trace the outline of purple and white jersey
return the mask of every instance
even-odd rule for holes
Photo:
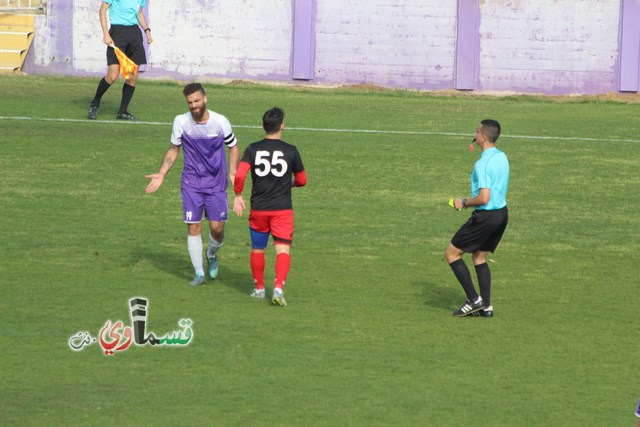
[[[236,145],[237,141],[231,127],[230,123],[226,117],[208,109],[209,115],[208,123],[198,123],[194,121],[190,112],[176,116],[173,125],[171,140],[171,144],[175,146],[182,146],[184,154],[184,165],[181,182],[183,186],[187,186],[192,188],[209,192],[225,192],[228,184],[227,171],[226,152],[224,147],[230,148]]]

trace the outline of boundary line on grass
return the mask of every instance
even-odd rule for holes
[[[473,134],[439,131],[411,131],[389,130],[347,129],[323,128],[293,127],[287,127],[288,131],[326,132],[339,133],[391,134],[402,135],[446,136],[465,137],[472,138]],[[131,125],[171,126],[173,123],[159,122],[127,121],[109,120],[66,119],[64,118],[48,118],[17,116],[0,116],[0,120],[33,121],[61,122],[82,123],[115,123]],[[601,138],[574,137],[521,135],[501,135],[500,139],[520,139],[543,140],[577,141],[592,142],[625,142],[640,143],[640,140],[635,139]],[[248,129],[261,129],[261,126],[241,125],[232,125],[233,128]]]

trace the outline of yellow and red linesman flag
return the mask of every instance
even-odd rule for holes
[[[121,74],[124,79],[129,79],[129,74],[136,74],[139,66],[133,62],[130,58],[128,58],[122,50],[115,46],[111,46],[113,47],[119,63],[120,67]]]

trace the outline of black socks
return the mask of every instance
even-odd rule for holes
[[[130,102],[133,96],[135,90],[135,86],[131,86],[126,83],[123,86],[122,92],[122,96],[120,108],[118,112],[119,114],[124,113],[126,113]]]
[[[461,284],[466,294],[469,301],[474,302],[477,300],[478,296],[474,288],[470,272],[465,263],[462,259],[458,259],[450,264],[450,266],[460,284]]]
[[[481,295],[484,302],[485,306],[490,306],[491,288],[491,273],[488,265],[485,261],[485,263],[477,265],[475,267],[476,272]]]
[[[462,258],[451,263],[450,266],[460,284],[461,284],[466,294],[469,301],[474,302],[478,299],[478,295],[474,287],[470,272]],[[491,273],[487,262],[475,266],[481,297],[486,307],[489,306],[491,297]]]
[[[101,81],[99,83],[96,93],[92,102],[99,105],[102,97],[106,91],[110,88],[111,85],[106,81],[104,77],[103,77]]]

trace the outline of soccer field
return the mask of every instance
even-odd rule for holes
[[[168,146],[173,117],[187,111],[180,83],[140,80],[130,110],[142,121],[131,123],[113,121],[120,99],[120,83],[104,97],[97,122],[85,120],[87,107],[98,81],[94,79],[0,76],[0,207],[0,265],[1,359],[0,425],[262,425],[321,426],[358,425],[630,426],[640,390],[638,379],[638,290],[640,103],[588,98],[495,97],[373,90],[272,87],[250,84],[207,85],[209,108],[229,117],[242,149],[262,137],[259,120],[264,111],[277,105],[286,111],[284,140],[298,146],[307,168],[308,186],[293,190],[296,230],[286,291],[288,306],[283,308],[251,298],[248,220],[231,215],[220,255],[220,277],[197,289],[187,286],[192,276],[180,206],[180,167],[175,166],[156,195],[145,195],[146,175],[155,172]],[[442,256],[450,238],[471,212],[451,210],[448,198],[470,195],[469,174],[480,152],[467,149],[479,120],[495,118],[504,126],[497,146],[509,156],[512,171],[509,192],[510,222],[500,247],[491,257],[495,318],[454,318],[450,313],[464,301],[464,294]],[[107,321],[130,323],[129,298],[148,298],[148,330],[169,337],[182,318],[192,320],[189,344],[132,346],[107,356],[96,342],[74,352],[67,343],[81,330],[98,339]],[[273,281],[273,251],[268,251],[266,274],[267,290]]]

